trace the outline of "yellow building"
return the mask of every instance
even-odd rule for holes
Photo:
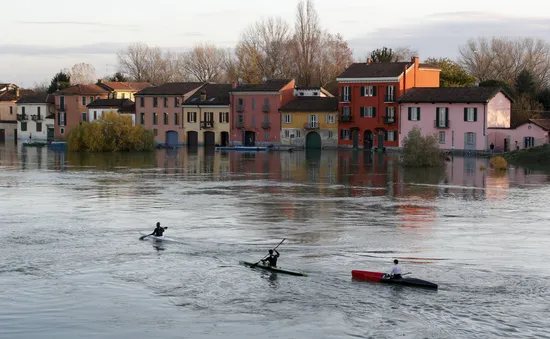
[[[280,108],[281,118],[281,145],[286,145],[311,149],[332,148],[338,148],[338,99],[333,97],[311,96],[299,96]]]
[[[99,86],[110,92],[109,97],[111,99],[129,99],[135,102],[134,94],[144,89],[153,86],[149,83],[145,82],[106,82],[100,79],[97,84]]]
[[[225,146],[229,144],[229,133],[230,127],[229,122],[230,102],[229,93],[232,88],[232,84],[207,84],[197,91],[183,103],[184,143],[189,146],[212,146],[216,145]]]

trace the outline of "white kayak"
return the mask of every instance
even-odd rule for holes
[[[174,239],[168,238],[163,235],[164,236],[158,236],[150,235],[150,233],[145,232],[141,232],[139,233],[147,237],[143,238],[146,239],[150,239],[154,241],[171,242],[175,243],[179,243],[181,242]]]

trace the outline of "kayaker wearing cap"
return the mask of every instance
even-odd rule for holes
[[[157,236],[159,237],[163,235],[163,232],[169,227],[162,227],[160,226],[160,222],[157,222],[156,227],[154,230],[150,235]]]
[[[270,249],[269,252],[269,256],[265,259],[262,260],[262,263],[268,262],[268,265],[271,267],[276,267],[277,265],[277,260],[280,254],[279,253],[276,249],[274,250]],[[277,254],[272,254],[275,252]]]
[[[399,263],[397,259],[394,260],[394,265],[390,273],[390,278],[393,279],[401,279],[402,277],[402,272],[401,267],[397,264]]]

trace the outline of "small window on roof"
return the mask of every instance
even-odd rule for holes
[[[318,95],[318,92],[314,92],[313,95],[316,96]]]
[[[304,92],[299,92],[299,96],[304,96]]]

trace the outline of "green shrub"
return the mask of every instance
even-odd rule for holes
[[[422,136],[420,128],[414,127],[403,140],[403,151],[402,162],[404,166],[411,167],[439,167],[444,165],[444,152],[439,147],[439,140],[437,136],[433,135]]]
[[[136,151],[154,150],[154,136],[152,131],[144,129],[142,126],[133,126],[131,117],[126,115],[120,115],[114,112],[104,113],[102,118],[91,123],[85,122],[75,126],[69,131],[67,143],[69,151],[102,152]]]

